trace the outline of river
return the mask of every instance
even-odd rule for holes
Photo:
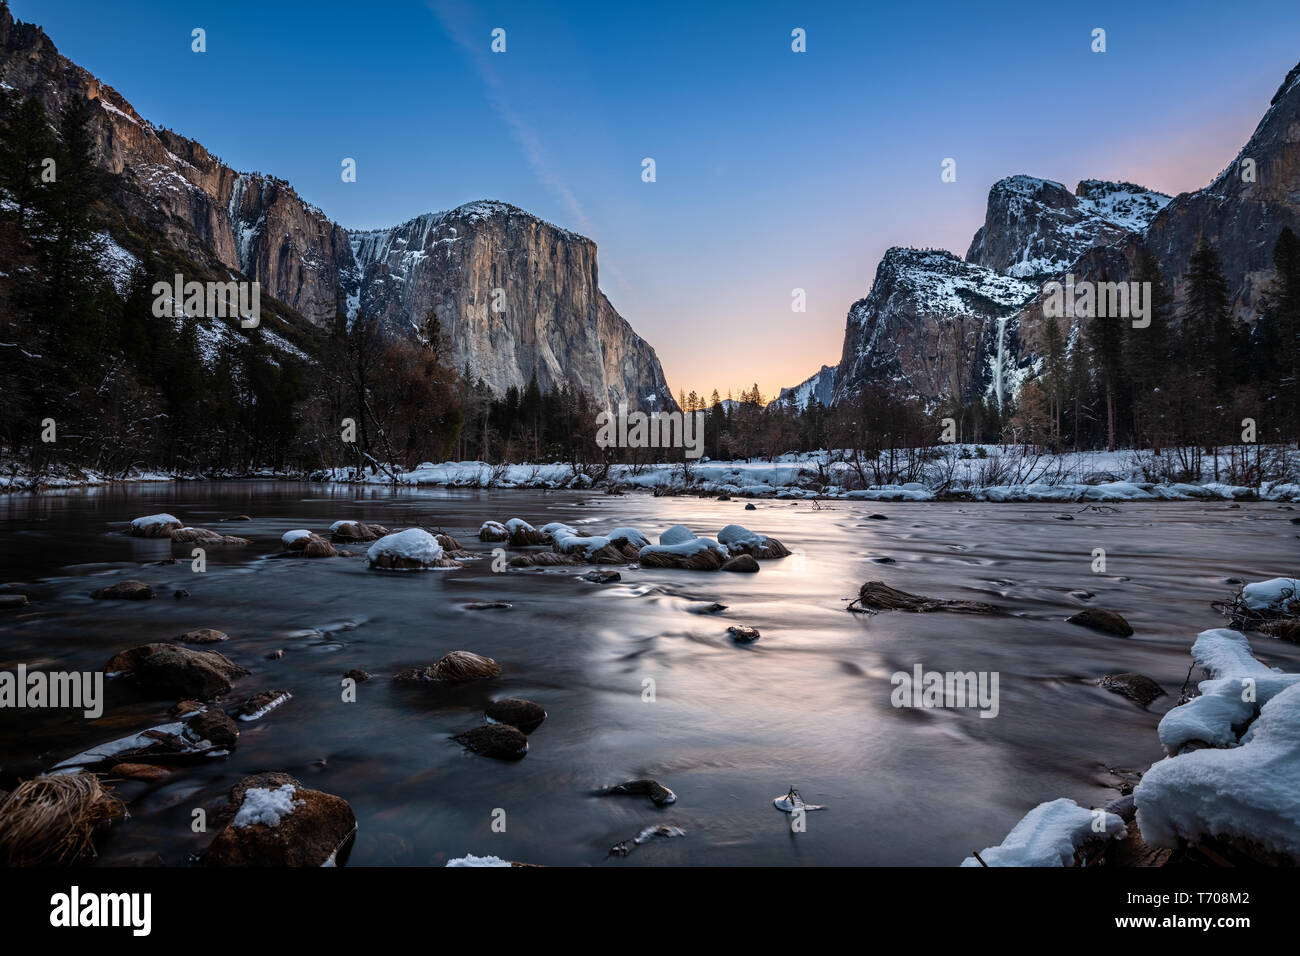
[[[1114,508],[1067,504],[893,503],[744,501],[570,492],[397,490],[273,482],[134,484],[0,498],[0,576],[33,603],[0,613],[0,669],[98,670],[118,650],[207,626],[231,638],[211,647],[250,669],[232,698],[271,688],[291,690],[293,700],[243,730],[233,755],[179,771],[162,784],[122,783],[132,814],[99,841],[99,864],[187,864],[213,838],[190,827],[194,807],[215,807],[231,785],[250,773],[278,769],[350,801],[360,825],[347,865],[438,865],[467,853],[549,865],[950,865],[1001,838],[1036,803],[1065,795],[1094,806],[1117,796],[1109,768],[1141,770],[1162,756],[1154,728],[1186,679],[1196,632],[1223,623],[1208,603],[1236,592],[1226,579],[1256,580],[1296,572],[1297,530],[1278,503],[1127,503]],[[750,574],[622,568],[618,584],[587,584],[573,568],[495,572],[476,531],[484,520],[515,517],[599,531],[632,525],[652,538],[678,522],[710,537],[731,522],[780,539],[795,553]],[[72,711],[0,710],[0,788],[102,741],[165,722],[172,701],[144,701],[125,681],[110,679],[104,716],[93,723]],[[341,518],[442,528],[488,559],[438,573],[368,571],[364,558],[269,560],[287,529],[323,530]],[[535,700],[549,711],[523,760],[507,764],[468,753],[449,737],[481,723],[484,704],[505,695]],[[987,720],[975,709],[894,708],[891,674],[924,670],[997,673],[998,714]],[[927,595],[990,601],[1005,615],[848,614],[844,607],[868,578]],[[248,549],[208,549],[206,572],[191,571],[190,546],[123,535],[131,518],[165,510],[191,524],[252,538]],[[458,648],[490,656],[504,667],[500,678],[439,690],[396,685],[390,675]],[[1143,672],[1170,692],[1148,710],[1094,685],[1101,674]],[[595,787],[651,776],[676,791],[677,804],[659,810],[645,797],[595,797]],[[1125,640],[1063,622],[1088,604],[1121,612],[1137,632]],[[126,577],[147,579],[162,595],[148,602],[91,601],[89,591]],[[807,831],[796,833],[771,801],[792,785],[826,811],[807,814]],[[1300,667],[1300,647],[1253,635],[1257,655],[1290,671]],[[653,839],[621,859],[609,847],[657,823],[680,827],[685,836]],[[374,673],[353,703],[341,700],[340,677],[354,667]],[[759,641],[739,646],[725,633],[731,623],[758,627]],[[510,609],[468,610],[467,603],[500,601]],[[1096,548],[1106,550],[1106,572],[1091,570]],[[701,601],[728,605],[719,614],[698,614]]]

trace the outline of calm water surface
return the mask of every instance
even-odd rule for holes
[[[1091,683],[1107,672],[1144,672],[1177,697],[1196,632],[1222,622],[1208,604],[1237,590],[1225,581],[1295,574],[1298,539],[1288,511],[1275,504],[1135,503],[1100,511],[1077,504],[865,503],[745,502],[556,492],[438,492],[252,482],[166,484],[0,497],[0,579],[33,600],[28,608],[0,613],[0,669],[98,670],[116,651],[208,626],[231,635],[215,648],[253,672],[237,684],[234,699],[271,687],[290,690],[293,700],[243,731],[234,755],[177,773],[160,786],[125,783],[132,816],[100,842],[101,864],[184,864],[212,838],[189,830],[193,808],[218,806],[231,785],[249,773],[277,769],[350,801],[360,823],[349,865],[436,865],[469,852],[550,865],[951,865],[1001,837],[1035,803],[1065,795],[1092,806],[1116,796],[1108,768],[1141,769],[1162,756],[1154,729],[1170,698],[1145,711]],[[781,539],[795,554],[749,575],[621,568],[622,582],[600,587],[579,580],[582,569],[493,573],[476,533],[483,520],[513,517],[540,525],[556,519],[597,532],[628,524],[653,537],[677,522],[707,536],[733,521]],[[461,570],[405,574],[368,571],[363,558],[269,560],[287,529],[323,530],[340,518],[442,528],[485,557]],[[0,711],[0,787],[98,743],[163,722],[172,701],[145,701],[121,681],[109,680],[105,715],[92,723],[71,712]],[[889,675],[920,663],[926,670],[998,672],[1001,712],[894,709]],[[536,700],[550,712],[522,762],[504,763],[469,754],[448,737],[480,723],[485,703],[507,695]],[[986,600],[1007,609],[999,617],[846,613],[844,606],[868,578],[929,595]],[[160,510],[186,522],[252,538],[246,550],[209,550],[206,574],[190,571],[189,546],[123,536],[130,519]],[[458,648],[492,656],[504,666],[500,679],[443,690],[396,687],[389,676]],[[642,775],[655,777],[678,793],[678,804],[659,811],[645,798],[601,798],[592,789]],[[1122,640],[1063,623],[1065,617],[1089,603],[1118,610],[1138,633]],[[793,834],[771,800],[792,785],[828,811],[808,815],[807,833]],[[96,602],[88,592],[127,577],[144,578],[164,595],[151,602]],[[660,822],[684,828],[684,837],[649,842],[622,860],[607,856],[610,846]],[[1300,668],[1300,648],[1257,636],[1252,642],[1262,660]],[[354,704],[341,702],[339,677],[353,667],[374,673]],[[737,647],[725,633],[736,622],[760,628],[758,643]],[[1091,572],[1092,549],[1106,549],[1107,573]],[[509,610],[471,611],[466,603],[508,601]],[[692,613],[699,601],[727,604],[721,615]],[[496,809],[506,812],[506,833],[492,832]],[[654,680],[655,701],[642,700],[646,680]],[[240,513],[252,522],[218,523]]]

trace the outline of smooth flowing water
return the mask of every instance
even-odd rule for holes
[[[243,730],[233,755],[179,771],[160,785],[125,782],[132,815],[100,842],[100,864],[185,863],[213,838],[190,830],[192,809],[220,805],[228,788],[248,773],[279,769],[350,802],[360,823],[349,865],[437,865],[467,853],[552,865],[950,865],[1001,838],[1033,804],[1065,795],[1094,806],[1117,796],[1108,768],[1142,769],[1162,756],[1154,728],[1187,677],[1196,632],[1223,622],[1208,603],[1236,592],[1228,578],[1253,580],[1296,572],[1297,530],[1279,504],[1163,503],[1100,509],[1077,505],[757,501],[754,512],[738,501],[554,492],[436,492],[261,482],[145,485],[0,498],[0,576],[33,603],[0,613],[0,669],[99,670],[115,651],[207,626],[231,635],[215,648],[253,672],[237,684],[234,698],[271,688],[291,690],[294,699]],[[558,520],[595,532],[632,525],[652,537],[679,522],[706,536],[733,522],[781,539],[795,554],[747,574],[620,568],[622,582],[600,586],[579,580],[584,568],[496,573],[476,533],[483,520],[518,516],[538,525]],[[171,701],[146,701],[122,680],[108,680],[105,716],[93,723],[70,711],[0,711],[0,788],[88,747],[165,721]],[[365,558],[271,560],[286,529],[324,529],[340,518],[442,528],[487,558],[450,571],[399,574],[367,570]],[[924,670],[998,673],[999,713],[987,720],[975,709],[905,709],[891,706],[891,674]],[[483,705],[505,695],[537,700],[549,713],[522,761],[507,764],[468,753],[449,737],[483,722]],[[1006,609],[1000,616],[846,612],[845,605],[869,578],[927,595],[988,601]],[[162,510],[192,524],[254,539],[246,550],[208,550],[206,573],[191,571],[190,546],[124,536],[129,519]],[[398,686],[390,675],[458,648],[488,655],[503,664],[500,678],[444,689]],[[1147,711],[1094,685],[1100,675],[1129,671],[1147,674],[1170,692]],[[595,788],[639,777],[654,777],[677,792],[678,803],[660,811],[645,797],[595,797]],[[1089,604],[1119,611],[1137,631],[1125,640],[1064,623],[1064,617]],[[127,577],[147,579],[162,595],[148,602],[93,601],[89,591]],[[792,785],[827,811],[807,814],[807,832],[797,833],[771,800]],[[656,823],[681,827],[685,836],[650,841],[620,860],[608,849]],[[1300,647],[1256,636],[1258,656],[1291,670],[1300,665]],[[340,676],[356,667],[374,674],[350,704],[341,700]],[[760,641],[737,646],[725,631],[737,622],[759,628]],[[1096,547],[1106,549],[1106,573],[1091,570]],[[500,601],[510,609],[468,610],[468,603]],[[727,604],[719,614],[698,614],[700,601]],[[252,522],[218,523],[240,513]]]

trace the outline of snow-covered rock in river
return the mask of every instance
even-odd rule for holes
[[[159,538],[170,537],[171,531],[182,527],[182,522],[171,514],[161,513],[134,519],[131,523],[130,534],[136,537]]]
[[[1062,867],[1075,865],[1076,851],[1095,841],[1102,841],[1122,836],[1126,831],[1126,825],[1120,817],[1112,813],[1087,809],[1066,797],[1037,805],[1022,818],[999,845],[986,848],[979,854],[986,866]],[[973,856],[963,859],[962,867],[981,867],[980,861]]]
[[[459,563],[445,556],[443,548],[433,534],[418,528],[413,528],[385,536],[374,542],[367,553],[371,568],[390,570],[421,570],[435,568],[460,567]]]
[[[1138,824],[1146,843],[1175,848],[1182,841],[1195,844],[1207,838],[1226,840],[1254,856],[1274,854],[1293,865],[1300,863],[1300,674],[1281,674],[1254,660],[1245,637],[1231,630],[1219,629],[1202,632],[1193,648],[1193,657],[1215,677],[1200,684],[1203,695],[1170,711],[1160,723],[1161,740],[1175,754],[1151,766],[1134,792]],[[1182,741],[1201,741],[1212,746],[1178,753]]]
[[[296,779],[284,773],[261,773],[244,779],[232,789],[225,812],[231,819],[204,853],[203,864],[210,866],[312,866],[334,865],[336,853],[346,844],[356,829],[356,818],[349,804],[340,797],[306,788]]]

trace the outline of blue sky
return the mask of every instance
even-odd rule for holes
[[[379,227],[483,197],[508,201],[598,241],[602,286],[621,313],[656,347],[673,389],[738,391],[756,381],[767,394],[839,359],[846,310],[867,292],[880,256],[891,245],[943,246],[962,256],[981,221],[989,185],[1003,176],[1025,172],[1073,185],[1083,178],[1124,179],[1175,194],[1211,181],[1248,138],[1278,84],[1300,56],[1300,3],[1265,0],[1230,9],[1211,3],[785,3],[467,3],[462,0],[342,2],[175,2],[164,0],[9,0],[15,17],[42,25],[62,52],[120,91],[144,117],[197,139],[238,170],[273,172],[346,227]],[[807,53],[792,53],[789,33],[797,26],[807,33]],[[207,54],[189,50],[193,27],[207,30]],[[791,313],[791,289],[806,289],[807,313]],[[1107,53],[1090,52],[1091,30],[1107,30]],[[491,30],[506,29],[506,53],[490,53]],[[357,182],[339,179],[342,158],[357,160]],[[642,158],[656,159],[657,182],[641,182]],[[940,163],[957,160],[957,182],[940,182]]]

